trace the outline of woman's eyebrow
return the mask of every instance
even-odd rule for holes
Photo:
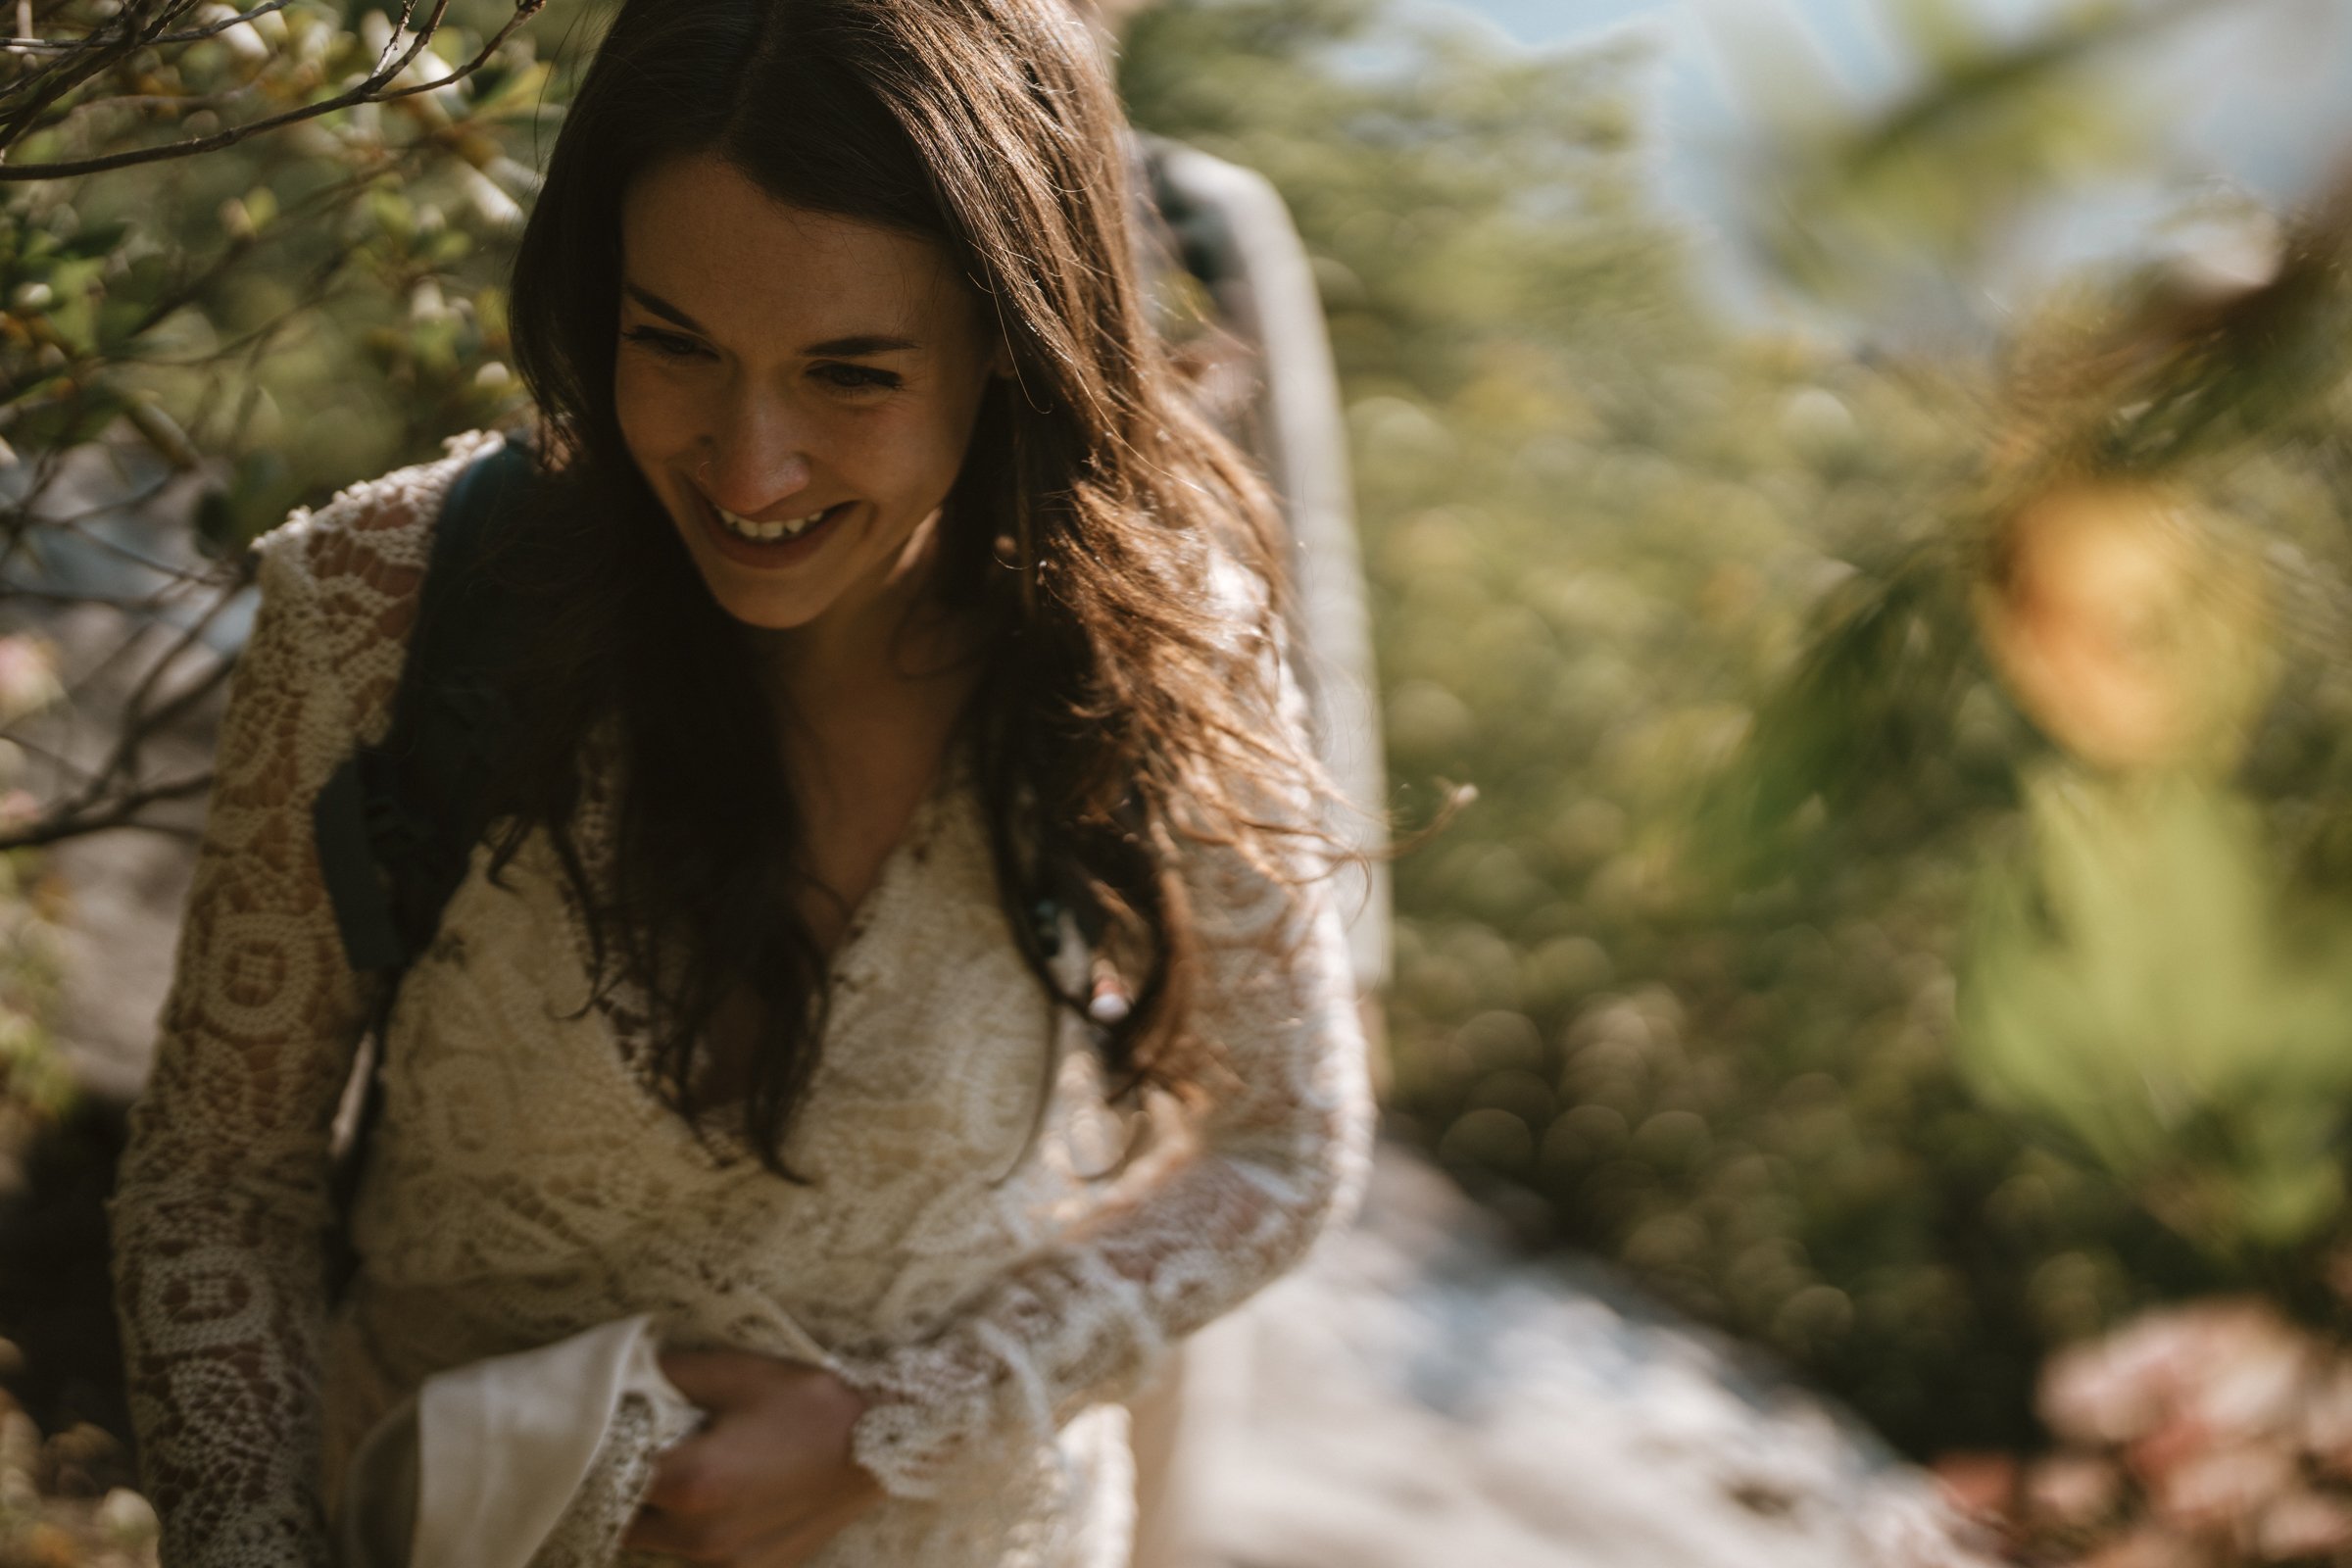
[[[801,353],[807,358],[860,358],[889,353],[917,351],[921,346],[911,339],[880,334],[859,334],[831,339],[808,345]]]
[[[842,336],[808,345],[801,351],[804,358],[861,358],[885,354],[917,351],[921,345],[912,339],[886,334],[868,334]],[[623,292],[646,310],[695,333],[708,337],[710,331],[689,315],[653,292],[633,283],[623,283]]]
[[[648,311],[700,335],[709,336],[708,329],[684,312],[652,292],[635,284],[624,282],[623,292]]]

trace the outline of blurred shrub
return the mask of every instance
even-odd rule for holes
[[[2339,1157],[2352,1099],[2352,910],[2281,898],[2256,811],[2187,779],[2161,777],[2121,786],[2055,773],[2034,779],[2030,801],[2034,875],[1992,878],[1979,912],[1962,1061],[1990,1096],[2054,1120],[2135,1188],[2177,1231],[2222,1248],[2289,1248],[2338,1223],[2346,1195]]]
[[[220,683],[237,617],[228,598],[246,579],[241,545],[302,504],[318,504],[356,479],[433,454],[444,436],[517,415],[520,388],[507,362],[506,254],[538,177],[530,166],[569,84],[519,28],[539,0],[470,0],[414,15],[298,0],[262,0],[247,14],[204,0],[62,0],[22,14],[44,41],[0,52],[0,634],[93,605],[121,617],[120,646],[76,662],[81,677],[120,676],[132,698],[106,700],[112,754],[100,764],[49,756],[24,785],[34,806],[0,817],[0,846],[31,846],[123,822],[157,825],[156,809],[202,793],[202,773],[154,776],[147,740]],[[168,534],[195,494],[194,549]],[[147,163],[156,152],[218,143],[213,149]],[[542,36],[560,39],[565,19],[547,18]]]
[[[440,436],[510,413],[516,388],[507,368],[501,252],[533,186],[531,138],[550,113],[551,73],[527,32],[501,43],[476,74],[429,93],[359,105],[195,157],[0,188],[0,438],[25,454],[55,453],[109,432],[144,440],[177,467],[203,466],[216,477],[203,524],[216,544],[230,546],[358,476],[429,452]],[[193,41],[134,53],[75,107],[12,149],[12,162],[46,164],[117,155],[331,99],[422,40],[395,29],[383,13],[295,0]],[[485,4],[457,7],[394,85],[435,81],[483,49],[514,11]]]
[[[1442,779],[1475,783],[1478,803],[1399,866],[1393,1120],[1538,1236],[1600,1249],[1676,1303],[1787,1354],[1916,1451],[2027,1438],[2034,1369],[2047,1348],[2257,1265],[2198,1250],[2148,1214],[2133,1164],[2112,1169],[2054,1114],[2026,1120],[1979,1100],[1955,1069],[1958,971],[1983,866],[2026,853],[2020,778],[2050,753],[1983,652],[1972,597],[1989,506],[1984,460],[2006,440],[1994,365],[1886,344],[1871,353],[1719,320],[1690,283],[1685,240],[1642,197],[1636,57],[1623,49],[1506,55],[1459,33],[1423,34],[1350,0],[1167,0],[1141,20],[1124,72],[1139,121],[1267,172],[1291,200],[1321,275],[1348,394],[1395,774],[1408,819]],[[2300,641],[2287,695],[2255,730],[2246,774],[2267,855],[2333,833],[2346,710],[2323,638]],[[2327,573],[2341,554],[2342,447],[2332,470],[2308,448],[2244,453],[2208,484],[2262,550]]]
[[[67,1106],[73,1084],[48,1033],[59,979],[38,881],[38,859],[32,853],[0,854],[0,1162],[4,1162],[27,1120],[54,1116]],[[30,636],[0,636],[0,726],[48,706],[60,696],[49,645]],[[0,822],[30,810],[30,802],[17,789],[15,776],[24,763],[14,745],[0,738]]]

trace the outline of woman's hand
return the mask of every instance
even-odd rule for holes
[[[863,1397],[831,1372],[804,1363],[731,1350],[664,1352],[662,1370],[684,1396],[708,1413],[707,1425],[661,1455],[648,1498],[623,1544],[727,1568],[795,1568],[883,1496],[878,1483],[850,1456],[851,1429],[865,1407]]]

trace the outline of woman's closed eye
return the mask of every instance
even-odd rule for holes
[[[840,362],[826,362],[813,365],[808,372],[812,377],[837,390],[853,392],[894,390],[904,385],[904,379],[899,373],[871,366]]]
[[[624,330],[622,336],[626,341],[643,347],[663,358],[672,359],[685,359],[699,356],[706,352],[701,342],[693,337],[649,326],[638,326]]]

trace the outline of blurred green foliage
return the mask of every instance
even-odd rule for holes
[[[1165,0],[1131,36],[1123,78],[1139,122],[1264,171],[1285,191],[1317,261],[1350,406],[1394,771],[1408,819],[1449,779],[1477,785],[1477,804],[1399,864],[1393,1121],[1539,1237],[1598,1249],[1675,1302],[1789,1357],[1915,1451],[2027,1440],[2034,1370],[2046,1350],[2157,1299],[2282,1268],[2278,1249],[2201,1247],[2161,1221],[2150,1165],[2080,1136],[2081,1105],[2138,1093],[2132,1014],[2103,1008],[2092,962],[2034,942],[1971,951],[1988,881],[2046,892],[2022,783],[2053,751],[1996,678],[1972,602],[2004,500],[1989,458],[2017,440],[2003,361],[1960,358],[1899,315],[1867,353],[1826,336],[1725,319],[1697,290],[1689,243],[1647,200],[1635,53],[1504,54],[1463,32],[1422,31],[1350,0]],[[2009,57],[1955,31],[1916,113],[1781,137],[1773,190],[1810,189],[1824,252],[1776,227],[1758,249],[1838,307],[1902,296],[1807,261],[1852,254],[1839,225],[1867,220],[1876,243],[1951,268],[2040,167],[2009,158],[2120,119],[2069,69],[2151,19],[2110,6]],[[2240,450],[2196,476],[2241,525],[2228,542],[2302,587],[2296,669],[2241,769],[2263,888],[2333,836],[2346,711],[2324,583],[2340,582],[2346,420],[2302,399],[2297,416],[2338,446]],[[2264,1091],[2307,1106],[2277,1159],[2328,1158],[2343,1102],[2318,1015],[2291,1035],[2306,1066]],[[1961,987],[2000,1000],[1985,1056],[2075,1062],[2080,1098],[1963,1078],[1956,1059]],[[2136,284],[2115,275],[2050,305],[2049,341],[2090,343]],[[1873,193],[1888,180],[1951,195],[1909,217]],[[2237,1045],[2217,991],[2199,1050]],[[2259,926],[2230,939],[2277,963]],[[1909,7],[1920,31],[1958,9]],[[2205,387],[2193,365],[2167,388]]]
[[[7,1125],[12,1119],[46,1120],[62,1114],[73,1102],[74,1090],[71,1074],[55,1049],[51,1034],[59,978],[55,949],[36,900],[38,862],[28,852],[0,857],[0,1146],[11,1145],[20,1129]]]
[[[2144,169],[2169,107],[2129,91],[2102,70],[2119,51],[2185,20],[2220,10],[2224,0],[2084,0],[2041,10],[2036,30],[2021,37],[1993,9],[1971,0],[1878,0],[1869,11],[1910,89],[1877,104],[1856,98],[1811,46],[1797,12],[1772,7],[1725,7],[1711,15],[1729,72],[1758,133],[1736,153],[1748,237],[1782,277],[1817,300],[1830,300],[1883,322],[1924,313],[1946,329],[1963,323],[1972,310],[1969,287],[2041,202],[2098,172]]]
[[[0,1160],[5,1160],[19,1131],[11,1121],[52,1118],[66,1109],[73,1097],[73,1084],[50,1035],[60,977],[40,882],[41,860],[32,852],[0,853]],[[0,725],[51,705],[61,694],[53,669],[53,652],[46,642],[29,636],[0,636]],[[24,758],[14,745],[0,738],[0,823],[30,808],[18,786]]]
[[[2031,781],[2028,817],[2037,874],[1988,877],[1978,918],[1962,1066],[1996,1100],[2030,1107],[2061,1123],[2109,1168],[2129,1177],[2184,1235],[2269,1248],[2299,1242],[2338,1218],[2346,1197],[2340,1156],[2352,1072],[2352,908],[2282,897],[2254,808],[2197,781],[2173,775],[2120,788],[2051,770]],[[2115,1093],[2119,1077],[2144,1092]]]
[[[54,452],[127,427],[180,468],[202,466],[215,477],[204,528],[227,548],[356,477],[427,453],[440,436],[512,413],[516,389],[504,365],[503,251],[532,187],[532,138],[548,115],[551,74],[527,32],[510,39],[478,74],[433,93],[342,111],[208,155],[0,189],[0,438],[24,452]],[[106,154],[152,144],[160,131],[219,126],[227,101],[273,111],[318,99],[367,74],[398,37],[383,14],[297,0],[202,43],[148,51],[130,63],[131,106],[106,101],[11,150],[26,161]],[[458,7],[412,73],[433,80],[479,48],[509,12]]]

